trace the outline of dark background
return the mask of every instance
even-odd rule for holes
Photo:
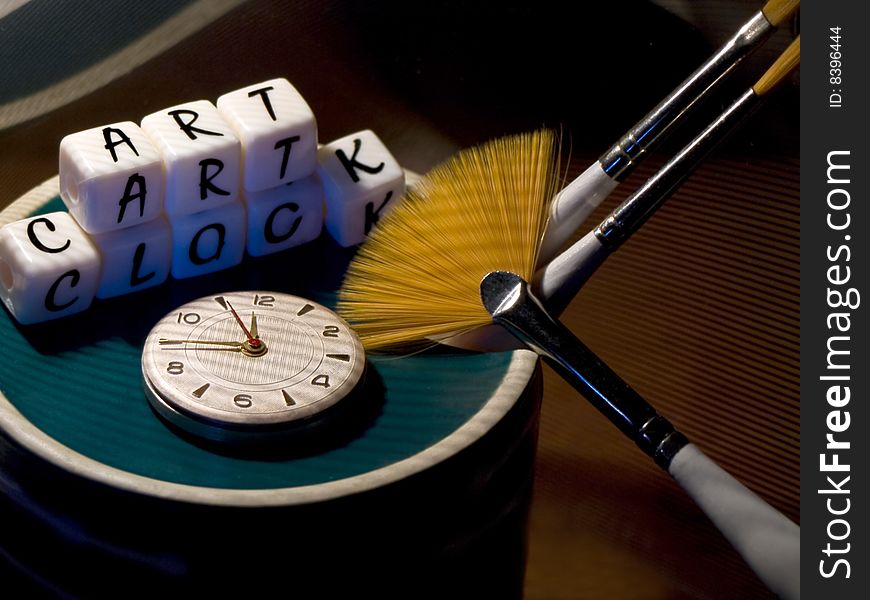
[[[497,136],[547,125],[562,128],[570,145],[569,174],[580,172],[736,30],[761,4],[745,1],[578,3],[444,1],[439,3],[234,0],[207,2],[33,2],[0,20],[0,207],[57,173],[58,143],[65,134],[116,121],[135,120],[166,106],[218,95],[272,77],[287,77],[305,97],[317,117],[320,139],[325,142],[360,129],[373,128],[404,166],[422,173],[457,149]],[[793,520],[799,519],[799,234],[798,75],[793,76],[740,132],[730,138],[628,244],[604,266],[565,312],[564,322],[719,463]],[[764,597],[768,594],[700,511],[674,483],[551,372],[547,370],[525,589],[527,598],[709,598]],[[794,33],[787,26],[763,47],[589,219],[592,226],[759,75]]]

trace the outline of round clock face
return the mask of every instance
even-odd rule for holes
[[[214,440],[255,439],[260,434],[285,430],[309,421],[347,396],[359,383],[365,367],[364,351],[356,335],[346,322],[330,310],[310,300],[282,293],[265,291],[244,291],[204,297],[178,307],[159,321],[148,335],[142,352],[142,369],[146,395],[157,412],[172,423],[194,434]]]

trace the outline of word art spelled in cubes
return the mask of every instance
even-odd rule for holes
[[[257,257],[281,251],[318,239],[324,227],[341,247],[360,244],[405,191],[404,171],[372,130],[359,131],[318,148],[317,125],[312,110],[297,90],[284,78],[255,84],[220,96],[214,105],[206,99],[184,103],[146,115],[138,125],[128,120],[69,134],[59,143],[59,194],[68,211],[35,216],[0,227],[0,298],[14,318],[25,325],[84,311],[93,301],[136,292],[175,279],[189,278],[236,266],[247,255]]]

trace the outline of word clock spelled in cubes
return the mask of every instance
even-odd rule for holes
[[[245,255],[261,256],[291,248],[318,238],[324,226],[341,246],[350,246],[362,242],[381,217],[404,193],[404,172],[373,131],[360,131],[318,148],[316,121],[309,105],[286,79],[274,79],[225,94],[214,104],[205,100],[184,103],[145,116],[139,125],[129,121],[92,128],[66,136],[60,144],[59,163],[60,194],[68,212],[57,212],[13,222],[0,229],[0,299],[22,325],[43,321],[85,310],[95,298],[119,296],[158,285],[171,276],[180,280],[238,265]]]

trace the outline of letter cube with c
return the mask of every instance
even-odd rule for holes
[[[346,247],[363,242],[380,217],[401,200],[405,185],[404,172],[396,160],[376,135],[371,130],[363,130],[325,145],[319,149],[317,170],[325,191],[327,209],[325,222],[327,230],[339,244]]]
[[[59,179],[61,196],[69,211],[85,231],[92,234],[110,231],[140,224],[157,217],[163,208],[163,168],[160,154],[140,128],[133,122],[120,122],[67,135],[60,143],[59,162]]]
[[[249,86],[226,94],[217,99],[217,109],[234,130],[242,145],[243,177],[243,188],[247,191],[261,191],[309,176],[315,171],[317,150],[317,126],[313,112],[299,92],[285,79],[280,78]]]
[[[55,212],[10,223],[0,229],[0,298],[18,322],[28,324],[49,320],[85,310],[92,303],[99,281],[101,265],[99,252],[89,237],[67,212]]]
[[[243,192],[248,218],[248,231],[247,252],[252,256],[261,256],[290,248],[316,239],[321,233],[323,226],[323,191],[320,183],[314,175],[301,180],[259,192]]]
[[[231,128],[222,118],[213,104],[204,100],[178,105],[143,117],[142,127],[162,156],[165,175],[165,208],[168,216],[185,215],[211,209],[235,201],[238,197],[240,182],[241,145]]]

